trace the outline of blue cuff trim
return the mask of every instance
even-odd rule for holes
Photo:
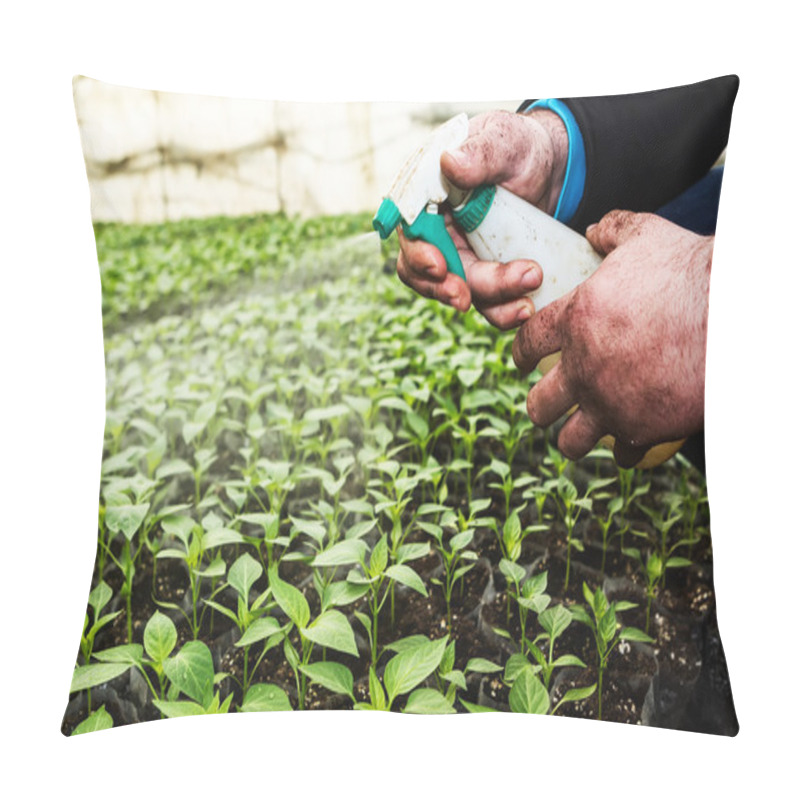
[[[568,134],[569,146],[564,182],[559,198],[554,216],[559,221],[567,223],[573,218],[582,200],[586,178],[586,158],[583,138],[577,123],[571,111],[562,101],[555,99],[543,99],[532,103],[525,111],[529,111],[534,108],[546,108],[556,113],[564,122]]]

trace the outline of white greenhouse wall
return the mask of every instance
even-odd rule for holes
[[[461,110],[472,114],[492,108],[515,109],[517,102],[457,104],[387,103],[299,103],[251,100],[161,92],[116,86],[78,76],[74,83],[75,104],[90,185],[93,220],[147,223],[190,217],[248,214],[279,211],[306,216],[375,210],[406,157],[418,146],[431,129]]]

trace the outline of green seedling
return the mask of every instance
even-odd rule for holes
[[[267,613],[277,605],[268,601],[270,589],[265,590],[251,602],[250,595],[252,587],[261,577],[263,573],[262,565],[247,553],[243,553],[228,569],[227,585],[237,593],[237,608],[235,613],[226,607],[212,600],[206,600],[205,603],[234,622],[241,635],[235,646],[243,648],[243,672],[241,684],[243,695],[247,694],[251,678],[268,651],[282,640],[283,632],[277,621]],[[252,670],[248,673],[248,658],[251,645],[264,642],[261,653],[253,665]]]
[[[382,535],[372,549],[367,560],[366,550],[360,557],[359,566],[350,570],[347,576],[347,582],[357,587],[366,587],[369,615],[356,610],[355,615],[366,631],[370,645],[372,667],[377,667],[378,655],[378,628],[380,613],[391,593],[395,583],[403,584],[427,597],[428,593],[423,581],[415,570],[402,561],[405,551],[398,551],[398,562],[390,565],[389,552],[386,535]],[[409,556],[418,557],[420,551],[412,544]]]
[[[537,480],[533,476],[526,474],[516,476],[512,473],[510,465],[493,458],[489,465],[479,472],[478,477],[488,473],[493,473],[501,480],[490,483],[488,487],[500,490],[504,497],[505,519],[508,519],[511,513],[511,499],[514,492],[524,489]]]
[[[161,523],[164,533],[177,541],[182,547],[162,549],[158,554],[158,558],[174,558],[185,562],[189,574],[191,609],[191,617],[176,604],[159,601],[159,605],[179,611],[186,619],[191,629],[193,638],[197,639],[203,620],[205,608],[198,613],[201,582],[206,579],[215,584],[224,577],[226,569],[225,561],[218,555],[210,559],[209,563],[205,563],[207,554],[225,545],[244,543],[242,535],[237,531],[224,527],[219,518],[203,519],[206,527],[195,522],[190,516],[173,515],[163,518]],[[215,594],[222,588],[218,585],[211,595]]]
[[[597,656],[598,682],[598,719],[602,719],[602,698],[603,678],[611,655],[619,641],[634,641],[652,643],[653,639],[643,631],[632,627],[623,627],[617,620],[617,613],[635,608],[636,604],[625,601],[609,603],[600,586],[592,593],[587,584],[583,582],[583,593],[591,614],[582,606],[574,606],[570,609],[573,618],[589,627],[595,641]]]
[[[624,554],[636,560],[640,570],[646,582],[646,593],[647,599],[645,632],[649,634],[650,630],[651,612],[652,603],[658,593],[659,586],[663,583],[667,569],[692,566],[692,562],[686,558],[669,555],[665,562],[658,553],[651,552],[645,561],[644,555],[639,549],[630,547],[622,550]],[[681,544],[677,542],[673,549]]]
[[[305,706],[308,675],[307,671],[315,643],[324,648],[328,648],[356,657],[358,652],[353,632],[347,617],[336,609],[328,609],[322,612],[312,621],[309,604],[302,592],[279,577],[277,564],[269,570],[269,584],[274,600],[289,620],[290,624],[282,627],[284,654],[294,674],[298,696],[298,707],[302,710]],[[290,634],[293,630],[298,634],[300,645],[299,651],[291,641]]]
[[[549,692],[539,677],[537,668],[528,664],[520,669],[514,680],[509,693],[509,706],[512,712],[519,713],[547,715],[553,715],[566,702],[576,702],[590,697],[597,690],[597,683],[587,687],[579,687],[568,690],[564,695],[555,705],[551,704]]]
[[[443,573],[442,578],[432,578],[431,583],[441,587],[445,599],[448,633],[452,628],[452,596],[456,583],[472,569],[478,556],[475,551],[468,549],[472,542],[474,535],[474,531],[470,529],[451,535],[449,539],[445,540],[443,527],[430,523],[423,528],[434,540],[434,548],[440,557]]]
[[[132,505],[128,502],[121,504],[114,503],[105,505],[103,517],[106,530],[113,534],[123,533],[124,541],[119,556],[115,555],[111,549],[108,541],[101,537],[100,542],[101,547],[122,573],[123,581],[120,593],[126,604],[127,630],[127,642],[132,641],[132,610],[131,606],[136,563],[145,539],[140,539],[138,546],[134,549],[133,538],[144,522],[149,509],[149,502]],[[126,495],[114,495],[113,501],[128,500]]]
[[[562,605],[555,605],[547,608],[539,612],[537,616],[538,625],[544,630],[528,646],[529,651],[541,669],[541,674],[545,688],[549,690],[551,678],[554,670],[561,667],[575,667],[586,668],[584,662],[576,656],[569,654],[564,654],[554,659],[554,646],[556,641],[568,628],[573,620],[570,611]],[[540,643],[545,644],[545,650],[540,649]],[[583,699],[576,697],[572,699]]]
[[[624,504],[623,498],[618,495],[609,500],[606,510],[606,516],[596,515],[595,518],[599,525],[601,530],[602,540],[602,549],[601,572],[605,572],[607,553],[609,543],[615,537],[623,538],[629,527],[629,522],[619,523],[619,516],[623,508]]]
[[[369,702],[357,702],[353,707],[358,710],[373,710],[386,711],[391,710],[398,697],[409,694],[406,704],[402,710],[406,713],[454,713],[453,707],[441,693],[436,690],[428,688],[417,688],[440,667],[448,640],[448,636],[438,640],[411,641],[407,646],[401,646],[400,651],[388,661],[383,673],[383,681],[379,680],[374,664],[369,667]]]
[[[566,547],[567,559],[564,584],[564,590],[568,590],[571,564],[571,552],[573,548],[580,552],[584,550],[583,542],[572,537],[582,511],[586,510],[591,513],[593,505],[592,493],[608,485],[614,479],[595,479],[589,483],[583,496],[581,498],[574,483],[563,473],[558,477],[547,482],[546,487],[554,490],[553,495],[559,508],[567,533],[567,540]]]
[[[692,562],[686,563],[687,559],[674,560],[673,554],[679,547],[690,547],[697,543],[698,539],[682,537],[670,545],[670,533],[675,525],[683,520],[683,514],[679,508],[682,498],[678,495],[673,494],[669,499],[669,506],[665,509],[655,509],[639,504],[639,508],[646,513],[656,531],[656,537],[653,543],[662,567],[657,585],[664,587],[667,564],[672,560],[672,566],[687,566]]]

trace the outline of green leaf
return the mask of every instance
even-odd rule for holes
[[[395,656],[388,662],[384,674],[384,682],[389,698],[389,707],[397,696],[409,692],[428,677],[438,667],[447,644],[447,636],[439,640],[430,641],[404,651]]]
[[[73,674],[70,693],[82,691],[108,682],[120,676],[132,666],[128,663],[95,663],[76,667]]]
[[[301,634],[307,639],[323,647],[331,648],[357,657],[358,651],[351,625],[343,613],[333,609],[325,612],[314,620],[309,627],[300,629]]]
[[[209,606],[231,620],[238,627],[241,622],[235,613],[226,607],[212,600],[208,600],[204,599],[203,602],[205,605]]]
[[[292,707],[288,697],[281,688],[273,684],[261,683],[250,686],[240,710],[244,712],[292,711]]]
[[[691,567],[693,562],[689,559],[682,557],[670,557],[667,561],[665,566],[668,568],[683,567]]]
[[[615,610],[612,606],[605,613],[598,622],[597,627],[598,636],[607,644],[611,642],[616,632],[617,624]]]
[[[325,607],[332,606],[345,606],[356,601],[365,595],[369,590],[368,585],[362,584],[355,584],[348,581],[338,581],[331,584],[326,588],[323,600]]]
[[[568,690],[558,704],[565,702],[573,702],[588,698],[594,693],[597,687],[596,683],[586,687],[579,687]]]
[[[134,643],[112,647],[101,651],[94,652],[93,655],[97,660],[107,663],[112,663],[132,665],[137,665],[141,663],[143,654],[143,649],[142,645]]]
[[[385,649],[396,653],[400,653],[419,646],[427,644],[430,640],[424,634],[413,634],[397,640],[385,646]]]
[[[457,713],[452,704],[437,690],[429,688],[416,689],[411,693],[403,710],[404,713],[423,714],[448,714]]]
[[[274,618],[270,617],[262,617],[257,619],[246,629],[241,637],[234,645],[238,647],[246,647],[269,637],[276,633],[280,630],[280,626]]]
[[[490,707],[471,703],[463,699],[459,698],[459,700],[464,707],[471,713],[476,713],[495,712],[498,710]]]
[[[579,658],[573,655],[566,654],[559,657],[553,663],[553,667],[563,667],[568,666],[586,668],[586,664]]]
[[[377,710],[385,710],[387,707],[387,701],[385,693],[373,666],[369,667],[369,693],[372,706]]]
[[[167,515],[161,521],[161,525],[164,532],[179,539],[187,550],[189,549],[189,538],[196,524],[194,520],[190,517],[181,515]]]
[[[472,542],[474,535],[474,531],[470,529],[461,533],[455,534],[449,541],[450,550],[453,552],[464,549]]]
[[[397,564],[386,569],[385,574],[393,580],[409,587],[421,594],[427,597],[427,590],[422,580],[416,571],[406,565]]]
[[[624,627],[620,630],[619,637],[620,640],[650,643],[654,642],[655,640],[644,632],[639,629],[631,627]]]
[[[194,702],[186,701],[169,701],[153,700],[153,705],[168,718],[174,718],[203,715],[207,713],[206,709],[201,705]]]
[[[224,527],[218,527],[206,532],[203,537],[203,546],[205,550],[232,544],[242,544],[245,540],[240,532]]]
[[[99,584],[92,590],[89,596],[88,603],[93,610],[96,619],[102,610],[112,598],[113,594],[111,589],[106,582],[101,580]]]
[[[397,551],[397,562],[400,564],[427,556],[430,552],[430,544],[426,542],[424,543],[413,543],[401,545]]]
[[[595,626],[592,619],[584,608],[580,606],[570,606],[570,612],[573,618],[574,619],[592,628]]]
[[[260,563],[255,560],[249,553],[244,553],[235,560],[228,572],[228,582],[241,597],[245,603],[249,604],[249,596],[252,585],[260,578],[263,573],[263,569]]]
[[[101,705],[97,710],[93,712],[74,729],[71,735],[78,735],[86,733],[109,729],[113,727],[113,721],[111,716],[105,709],[105,705]]]
[[[311,681],[319,684],[335,694],[345,694],[354,700],[353,687],[354,680],[351,671],[344,665],[334,662],[317,662],[300,667],[301,671],[308,676]]]
[[[525,569],[518,564],[503,557],[500,562],[499,567],[500,571],[507,579],[512,584],[517,585],[525,578]]]
[[[562,605],[547,608],[538,615],[538,621],[541,626],[554,641],[568,628],[572,621],[572,616],[568,610]]]
[[[156,471],[155,475],[156,479],[160,481],[166,478],[179,474],[192,473],[192,468],[187,462],[181,459],[175,459],[168,462],[161,464]]]
[[[273,592],[273,596],[281,609],[298,628],[304,628],[310,620],[310,611],[308,603],[303,595],[298,589],[279,578],[277,564],[271,567],[269,571],[269,583]]]
[[[177,642],[177,630],[171,619],[160,611],[156,611],[150,618],[146,624],[143,637],[144,647],[151,659],[159,664],[169,657]]]
[[[460,670],[451,670],[441,675],[442,680],[452,684],[454,684],[464,691],[468,690],[467,689],[466,679],[464,673]]]
[[[338,542],[317,555],[312,562],[312,566],[317,567],[325,567],[336,566],[360,563],[366,552],[367,546],[363,540],[355,538],[353,539],[348,539]]]
[[[106,506],[105,523],[109,530],[115,532],[122,532],[130,542],[143,522],[149,509],[149,503],[135,505],[124,505]]]
[[[517,677],[509,693],[509,706],[514,713],[545,714],[549,711],[549,699],[547,691],[541,681],[530,667],[521,672]]]
[[[486,659],[478,657],[469,659],[464,669],[465,672],[485,673],[486,674],[502,671],[502,667]]]
[[[388,562],[388,546],[385,534],[378,540],[373,549],[370,558],[368,571],[371,577],[382,574],[385,569]]]
[[[164,672],[172,684],[181,692],[205,707],[209,705],[213,696],[214,669],[212,656],[209,648],[201,641],[191,641],[186,643],[176,655],[165,660],[163,664]]]
[[[508,684],[513,684],[522,672],[532,666],[525,656],[520,653],[515,653],[510,656],[506,662],[503,679]]]

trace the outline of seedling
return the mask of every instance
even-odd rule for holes
[[[579,497],[578,491],[574,483],[562,473],[559,477],[548,482],[545,486],[554,488],[554,497],[558,506],[567,531],[567,538],[566,549],[567,559],[564,584],[564,590],[568,589],[569,583],[571,560],[571,552],[573,548],[581,552],[584,550],[583,542],[573,538],[575,527],[583,509],[591,512],[593,503],[591,495],[597,490],[611,483],[614,479],[596,479],[590,482],[583,496]]]
[[[383,675],[383,682],[379,679],[374,664],[369,667],[369,702],[357,702],[353,708],[360,710],[391,710],[397,698],[411,692],[403,711],[407,713],[452,713],[453,709],[444,696],[432,689],[415,689],[440,667],[447,643],[448,636],[438,640],[412,641],[387,662]]]
[[[182,548],[167,548],[158,553],[158,558],[175,558],[185,562],[189,574],[191,609],[191,617],[176,604],[159,601],[160,606],[177,610],[185,617],[191,629],[193,638],[197,639],[203,619],[205,608],[198,615],[198,608],[201,580],[217,581],[225,576],[226,565],[222,558],[218,555],[204,566],[204,560],[207,553],[213,549],[230,544],[239,544],[245,542],[239,532],[226,528],[214,520],[207,520],[208,529],[197,523],[190,517],[178,515],[163,518],[161,522],[164,533],[175,538]],[[222,588],[218,586],[214,594]]]
[[[692,562],[688,559],[669,555],[665,563],[657,552],[651,552],[645,561],[644,554],[637,548],[626,548],[621,552],[637,561],[640,571],[646,581],[646,593],[647,599],[645,632],[649,634],[652,602],[658,593],[658,587],[664,582],[666,569],[691,566]],[[677,543],[672,549],[674,549],[682,543]]]
[[[378,540],[372,549],[367,560],[365,550],[360,557],[359,567],[350,570],[347,577],[347,582],[358,587],[367,587],[367,598],[370,615],[356,610],[355,615],[366,631],[370,645],[372,667],[376,667],[378,659],[378,626],[380,613],[395,584],[400,583],[427,597],[427,590],[421,578],[415,570],[402,562],[389,565],[389,549],[385,533]],[[410,555],[414,555],[419,551],[413,550]]]
[[[442,563],[443,574],[442,578],[432,578],[431,583],[441,586],[445,600],[448,632],[452,629],[452,612],[451,605],[453,591],[456,583],[473,568],[478,556],[475,551],[467,549],[473,541],[474,531],[470,529],[452,535],[449,540],[445,541],[443,528],[434,524],[427,524],[424,529],[434,538],[434,548],[439,555]]]
[[[357,657],[358,651],[351,626],[344,614],[334,608],[321,612],[312,622],[310,608],[303,594],[295,587],[281,579],[278,574],[278,566],[274,565],[269,571],[269,585],[276,603],[288,618],[291,624],[282,629],[283,636],[284,654],[294,673],[298,696],[298,706],[301,710],[305,707],[308,673],[303,669],[308,667],[315,644]],[[290,638],[291,631],[296,630],[300,643],[300,651],[295,647]]]
[[[243,695],[246,695],[251,677],[268,651],[280,642],[282,635],[281,627],[273,617],[267,615],[270,610],[276,607],[276,603],[268,603],[269,589],[258,595],[251,603],[250,598],[251,589],[263,574],[262,566],[247,553],[243,553],[228,570],[227,583],[237,594],[237,609],[235,613],[226,607],[212,600],[206,600],[205,603],[234,622],[241,635],[235,646],[243,648],[243,672],[241,684]],[[266,642],[259,657],[253,665],[252,671],[248,674],[248,659],[250,646],[265,640]]]
[[[611,655],[619,641],[634,641],[652,643],[653,639],[643,631],[632,627],[624,627],[617,621],[617,613],[635,608],[636,604],[625,601],[609,603],[602,589],[598,587],[593,594],[584,581],[583,591],[591,616],[583,606],[573,606],[570,610],[574,619],[588,626],[592,633],[596,644],[598,679],[598,719],[602,719],[602,698],[603,678]]]

